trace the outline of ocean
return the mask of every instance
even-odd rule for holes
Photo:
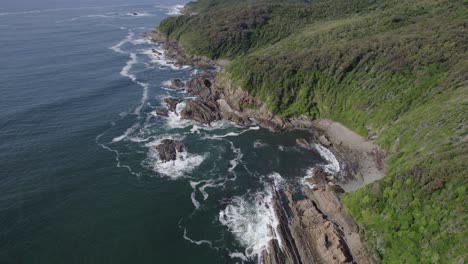
[[[21,7],[24,0],[0,7],[0,66],[0,263],[214,263],[255,263],[269,240],[275,237],[274,230],[277,220],[270,206],[272,182],[279,186],[286,183],[299,184],[311,168],[328,165],[329,161],[316,151],[303,149],[296,144],[296,139],[309,137],[307,132],[274,133],[257,126],[239,127],[227,122],[218,122],[208,127],[181,118],[174,112],[167,118],[156,117],[155,110],[163,105],[163,97],[189,98],[184,91],[170,89],[167,82],[174,78],[188,79],[203,70],[188,66],[176,68],[169,59],[152,51],[164,52],[161,47],[150,42],[141,34],[150,31],[164,18],[179,14],[175,1],[133,4],[129,1],[70,2],[66,3],[36,1],[30,8]],[[180,139],[187,148],[174,162],[162,163],[154,147],[164,138]]]

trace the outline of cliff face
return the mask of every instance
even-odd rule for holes
[[[350,167],[357,163],[361,169],[377,163],[381,169],[385,162],[388,168],[386,177],[365,187],[341,196],[347,210],[360,227],[365,236],[366,243],[382,262],[397,262],[403,259],[409,263],[454,262],[462,260],[466,254],[466,222],[467,150],[466,123],[468,84],[467,71],[466,4],[462,1],[434,0],[400,1],[385,0],[371,1],[267,1],[201,0],[189,5],[193,13],[164,21],[159,28],[164,36],[182,45],[189,58],[203,56],[213,59],[231,59],[230,63],[224,67],[218,82],[226,90],[217,103],[227,119],[244,123],[247,116],[255,116],[261,124],[274,130],[295,127],[309,128],[313,118],[328,119],[340,122],[367,139],[376,141],[387,152],[388,157],[359,141],[338,143],[342,130],[333,123],[319,122],[315,126],[331,132],[328,136],[337,140],[334,148],[352,153],[356,146],[366,149],[366,162],[354,155]],[[381,170],[376,169],[356,185],[343,185],[345,189],[352,190],[382,177]]]

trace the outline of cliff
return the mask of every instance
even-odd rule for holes
[[[239,102],[224,105],[222,97],[218,107],[249,115],[254,113],[263,125],[275,129],[294,127],[307,127],[311,120],[336,120],[369,140],[374,140],[389,154],[386,160],[377,151],[373,157],[379,163],[386,162],[387,174],[384,178],[357,190],[341,196],[345,209],[359,225],[365,238],[366,244],[381,262],[436,263],[461,261],[466,255],[466,229],[467,143],[467,54],[468,41],[466,37],[467,7],[463,1],[428,0],[406,1],[375,0],[371,1],[274,1],[201,0],[188,5],[189,12],[182,16],[167,19],[161,23],[159,30],[164,37],[179,44],[189,57],[232,61],[225,65],[216,82],[225,87],[234,87],[224,92]],[[330,129],[330,123],[322,121],[318,125]],[[353,143],[349,147],[362,146],[364,143]]]

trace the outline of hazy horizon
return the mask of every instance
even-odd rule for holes
[[[140,0],[136,1],[124,0],[79,0],[75,1],[65,0],[43,0],[39,1],[27,0],[3,0],[0,9],[0,13],[11,12],[31,11],[36,10],[63,8],[74,8],[91,7],[108,6],[131,5],[148,5],[155,4],[153,5],[164,4],[178,4],[188,2],[183,0]]]

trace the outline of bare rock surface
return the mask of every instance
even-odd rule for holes
[[[180,114],[183,119],[188,119],[193,120],[199,122],[203,124],[210,124],[215,121],[221,120],[222,117],[219,111],[219,107],[215,100],[200,100],[190,100],[186,102],[186,107],[182,110]]]
[[[177,98],[167,97],[168,98],[164,98],[163,100],[167,107],[170,111],[175,112],[176,110],[177,105],[182,102],[182,100]]]
[[[174,161],[177,157],[177,153],[182,152],[186,149],[185,148],[183,144],[179,141],[174,140],[170,139],[164,139],[160,144],[155,147],[159,154],[160,159],[164,162]]]

